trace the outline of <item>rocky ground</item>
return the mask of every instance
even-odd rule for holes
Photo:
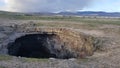
[[[77,59],[73,58],[67,59],[57,59],[53,58],[43,59],[32,59],[20,57],[4,56],[1,55],[0,60],[0,68],[120,68],[120,36],[120,26],[118,25],[112,25],[107,24],[103,25],[98,25],[98,26],[93,28],[89,27],[87,28],[88,25],[86,25],[79,23],[74,23],[74,24],[71,22],[64,22],[65,23],[75,25],[73,26],[68,26],[64,28],[70,28],[76,31],[85,33],[86,34],[93,36],[101,40],[100,42],[97,42],[97,45],[101,47],[99,48],[94,53],[94,55],[87,57],[83,59]],[[9,28],[7,28],[7,26],[17,24],[17,25],[25,23],[30,23],[30,20],[24,21],[26,20],[6,20],[0,19],[0,36],[1,40],[0,42],[6,42],[3,40],[8,38],[8,34],[9,35],[13,33],[9,32],[13,30]],[[62,22],[52,21],[33,21],[36,22],[42,22],[42,26],[39,27],[46,27],[47,24],[53,22],[55,24],[59,22],[60,27],[64,27],[64,25],[60,25],[61,24],[63,24],[63,20]],[[43,23],[46,23],[44,26]],[[52,27],[56,27],[54,26],[52,25]]]

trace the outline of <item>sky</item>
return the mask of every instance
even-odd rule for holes
[[[0,0],[0,10],[6,11],[19,12],[53,12],[68,11],[72,12],[79,11],[98,11],[113,12],[120,12],[120,0]]]

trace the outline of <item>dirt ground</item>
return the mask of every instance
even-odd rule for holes
[[[118,25],[106,24],[102,25],[98,25],[95,27],[90,26],[86,24],[73,22],[65,21],[51,21],[37,20],[33,20],[32,19],[33,23],[41,24],[41,23],[43,24],[38,27],[60,27],[69,28],[74,30],[80,32],[96,37],[104,41],[99,43],[101,44],[98,45],[102,46],[100,50],[96,51],[93,56],[90,56],[83,59],[77,59],[73,58],[69,59],[60,59],[50,58],[46,60],[47,59],[39,60],[36,59],[32,60],[21,57],[13,57],[9,60],[1,60],[0,58],[0,68],[120,68],[120,26]],[[0,27],[7,26],[15,24],[19,25],[20,24],[26,23],[30,23],[31,20],[10,20],[0,19]],[[5,35],[7,39],[7,35],[4,33],[0,32],[0,38],[3,38]],[[48,26],[48,24],[51,24],[51,26]],[[1,29],[0,29],[1,31],[3,30]]]

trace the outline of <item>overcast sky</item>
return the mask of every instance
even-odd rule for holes
[[[52,12],[67,11],[72,11],[70,12],[79,11],[99,11],[114,12],[120,12],[120,0],[0,0],[0,10],[10,11],[17,12]]]

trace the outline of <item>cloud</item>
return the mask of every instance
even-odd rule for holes
[[[0,10],[4,10],[5,6],[4,8],[5,0],[0,0]]]
[[[9,11],[20,12],[50,12],[65,11],[73,11],[80,10],[89,5],[92,0],[4,0],[6,5],[5,8],[6,6],[5,10]]]

